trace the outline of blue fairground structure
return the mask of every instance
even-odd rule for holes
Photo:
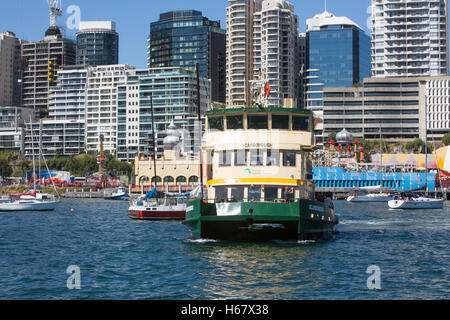
[[[342,167],[315,167],[313,170],[313,182],[316,184],[316,188],[336,189],[349,188],[354,188],[375,187],[382,186],[383,189],[390,189],[394,191],[409,191],[421,189],[426,187],[430,191],[436,191],[436,179],[437,175],[435,173],[415,172],[367,172],[347,171],[347,169]],[[428,175],[428,183],[425,182]]]

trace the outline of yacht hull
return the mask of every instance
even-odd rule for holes
[[[439,199],[417,198],[419,199],[401,200],[393,200],[388,202],[389,207],[392,209],[443,209],[444,205],[444,200],[440,199]]]

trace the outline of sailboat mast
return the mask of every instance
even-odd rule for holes
[[[33,179],[33,190],[36,190],[35,179],[35,172],[36,174],[35,167],[35,163],[34,148],[34,144],[33,133],[34,135],[33,129],[32,118],[30,114],[30,119],[31,133],[32,151],[32,155],[33,171],[32,175]]]
[[[201,191],[201,199],[205,198],[204,197],[203,190],[203,174],[202,143],[202,132],[201,111],[200,91],[200,87],[199,78],[200,78],[199,71],[199,65],[197,62],[196,64],[197,87],[197,105],[199,132],[199,140],[200,138],[199,145],[199,162],[200,168],[199,168]]]
[[[384,174],[383,161],[383,156],[382,139],[382,133],[381,122],[379,126],[380,138],[380,157],[381,175],[382,179],[380,187],[380,193],[382,193],[383,189],[384,177],[383,172]]]
[[[426,192],[428,195],[428,131],[428,125],[427,120],[428,122],[428,117],[427,106],[425,106],[425,182]]]
[[[155,187],[159,186],[158,185],[157,176],[156,159],[157,155],[156,150],[156,142],[155,131],[154,114],[153,103],[152,92],[150,92],[150,103],[151,111],[152,125],[152,129],[153,149],[153,157],[154,175]]]

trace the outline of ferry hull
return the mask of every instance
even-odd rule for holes
[[[262,241],[279,240],[283,241],[329,239],[336,231],[338,219],[334,214],[333,208],[328,204],[313,201],[303,200],[288,204],[270,203],[240,203],[206,204],[199,200],[188,203],[185,223],[196,238],[237,241]]]
[[[129,217],[132,219],[137,220],[184,220],[186,216],[186,212],[184,211],[156,211],[136,210],[128,210],[127,212]]]

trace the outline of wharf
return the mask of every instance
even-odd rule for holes
[[[103,198],[104,196],[104,191],[99,191],[95,192],[91,191],[85,192],[81,192],[69,191],[64,194],[61,195],[61,197],[68,198]]]

